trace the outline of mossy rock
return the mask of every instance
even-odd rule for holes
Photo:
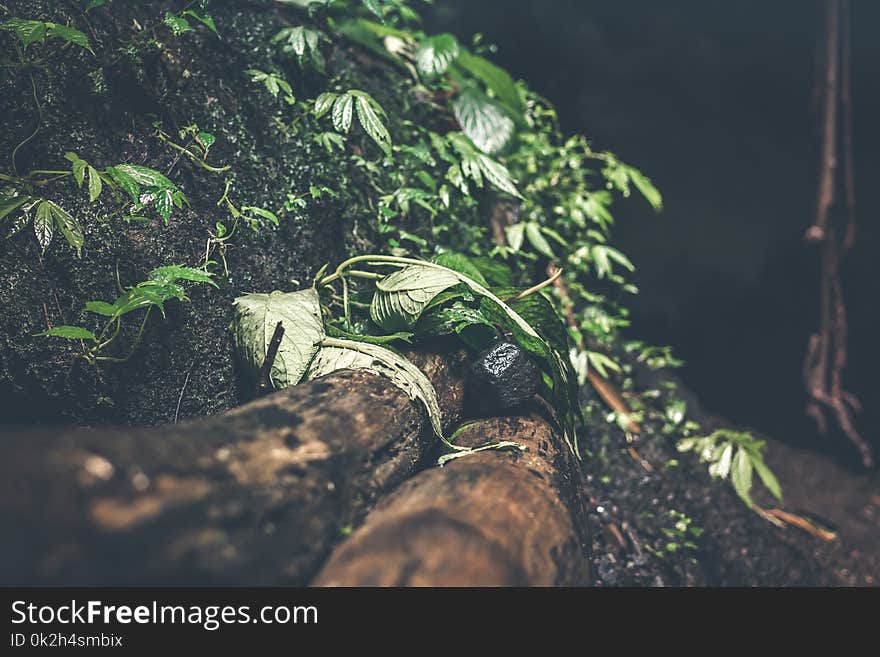
[[[43,253],[29,227],[14,237],[0,239],[0,413],[5,422],[60,421],[83,423],[153,424],[220,412],[241,402],[250,392],[237,390],[229,329],[232,298],[245,292],[295,289],[311,281],[319,267],[370,247],[374,212],[369,199],[376,194],[345,154],[329,154],[314,138],[330,125],[303,113],[291,128],[296,112],[249,80],[247,68],[275,72],[290,82],[298,98],[314,98],[329,85],[367,90],[387,109],[392,135],[402,120],[427,111],[402,90],[402,73],[367,56],[345,41],[327,43],[325,74],[310,71],[270,42],[279,29],[303,17],[273,3],[218,2],[210,7],[221,37],[201,25],[177,36],[161,21],[167,9],[180,9],[172,2],[109,3],[84,15],[64,3],[15,1],[7,3],[12,16],[75,25],[88,34],[97,55],[71,45],[51,56],[46,68],[5,67],[0,110],[8,126],[0,135],[4,174],[10,172],[11,151],[35,129],[37,116],[28,72],[32,72],[41,109],[38,133],[15,154],[18,171],[68,168],[64,153],[71,150],[97,167],[126,163],[145,165],[167,174],[185,193],[191,205],[173,213],[167,226],[154,212],[146,225],[113,217],[114,205],[106,193],[92,205],[70,178],[45,186],[45,194],[81,221],[85,235],[81,258],[59,235]],[[233,223],[226,209],[217,205],[228,179],[235,203],[272,209],[282,220],[254,231],[240,225],[225,254],[229,275],[221,277],[219,290],[202,285],[189,286],[190,302],[169,302],[165,320],[156,314],[148,320],[142,342],[127,362],[95,366],[78,357],[79,343],[33,335],[54,325],[79,324],[92,328],[96,318],[81,310],[88,299],[115,299],[118,279],[123,286],[138,283],[153,267],[171,264],[197,265],[204,257],[207,240],[217,221]],[[224,173],[209,172],[155,138],[155,120],[171,135],[191,123],[216,136],[208,161],[232,167]],[[327,186],[337,193],[310,200],[306,208],[284,207],[290,196],[307,194],[311,186]],[[374,160],[381,156],[379,149],[355,129],[347,146]],[[112,356],[124,356],[141,320],[136,315],[113,346]],[[14,59],[12,32],[0,32],[0,48]]]

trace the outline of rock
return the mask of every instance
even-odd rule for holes
[[[484,412],[510,409],[521,405],[533,397],[540,383],[541,377],[540,371],[530,356],[514,343],[505,341],[500,341],[481,353],[471,367],[471,374],[468,384],[468,400],[477,408]]]

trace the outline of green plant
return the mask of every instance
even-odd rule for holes
[[[320,118],[330,112],[332,119],[332,125],[337,132],[344,135],[349,133],[352,122],[352,117],[356,114],[359,123],[364,131],[382,150],[387,155],[391,155],[391,137],[382,119],[387,116],[381,106],[368,94],[360,90],[351,89],[343,93],[324,92],[315,100],[313,112],[316,117]]]
[[[165,317],[165,304],[170,300],[188,301],[182,281],[211,284],[216,287],[211,274],[203,270],[179,265],[157,267],[149,273],[147,279],[135,285],[120,290],[119,296],[112,302],[97,300],[87,301],[83,311],[103,318],[103,326],[96,332],[81,326],[69,325],[55,326],[34,335],[81,341],[83,349],[80,355],[90,363],[107,362],[124,362],[128,360],[140,344],[146,324],[152,310],[157,309]],[[106,352],[121,334],[125,317],[138,310],[145,310],[141,322],[127,354],[123,357],[109,356]]]
[[[20,49],[25,50],[32,44],[44,44],[47,39],[55,39],[61,41],[63,45],[73,44],[85,49],[94,54],[90,41],[84,33],[75,28],[54,23],[12,17],[0,23],[0,29],[13,32],[19,40]]]
[[[237,350],[254,374],[262,370],[277,323],[281,322],[285,328],[269,375],[274,386],[283,387],[344,367],[367,368],[387,377],[425,406],[436,434],[443,438],[440,414],[433,388],[422,374],[389,346],[395,342],[417,340],[444,335],[457,335],[471,348],[482,348],[506,335],[542,364],[546,394],[554,400],[562,430],[576,451],[576,432],[580,418],[573,375],[565,356],[566,334],[548,301],[535,293],[525,294],[516,289],[492,288],[477,263],[460,254],[446,254],[433,262],[383,255],[356,256],[342,263],[331,273],[317,276],[314,287],[300,292],[245,295],[236,300],[237,319],[234,332]],[[318,291],[329,294],[330,303],[322,308]],[[448,448],[455,452],[471,452],[445,441]],[[358,281],[370,281],[367,291],[357,285]],[[337,294],[335,284],[341,285],[341,295]],[[328,317],[326,327],[321,316]]]
[[[42,190],[51,183],[70,177],[79,189],[87,182],[87,193],[90,204],[97,201],[106,187],[117,197],[120,190],[128,194],[131,202],[117,211],[128,221],[150,221],[139,214],[147,207],[153,207],[167,224],[174,209],[183,207],[189,201],[174,183],[158,171],[141,165],[121,164],[99,170],[73,152],[67,152],[64,157],[71,163],[70,170],[33,170],[25,176],[0,175],[0,179],[8,184],[0,190],[0,220],[7,218],[11,221],[6,237],[13,237],[31,222],[37,240],[44,251],[51,243],[57,228],[79,255],[84,243],[83,228],[80,222],[56,202],[46,197]]]
[[[310,64],[320,71],[324,70],[325,63],[320,48],[320,42],[329,40],[322,31],[302,26],[286,27],[279,31],[272,39],[272,43],[279,44],[283,53],[295,55],[297,61],[301,67]]]
[[[205,26],[218,37],[220,36],[213,18],[205,11],[209,0],[195,0],[187,3],[183,10],[176,12],[166,12],[164,18],[164,23],[171,31],[173,35],[179,36],[194,29],[192,21]],[[90,2],[88,8],[91,8],[97,4]],[[197,8],[192,8],[194,4]]]
[[[752,509],[757,508],[751,497],[753,479],[753,472],[756,472],[764,485],[776,499],[782,500],[782,492],[776,477],[765,463],[762,452],[766,443],[755,438],[749,432],[739,432],[727,429],[719,429],[707,436],[684,438],[677,443],[678,452],[693,451],[699,455],[701,462],[708,463],[709,474],[714,478],[725,479],[729,478],[738,496]]]
[[[693,520],[684,513],[671,508],[668,512],[668,517],[674,524],[670,527],[665,527],[661,530],[665,538],[665,542],[658,543],[656,546],[646,545],[646,549],[655,556],[662,559],[682,552],[693,553],[699,548],[696,542],[702,535],[704,530],[700,527],[693,525]]]
[[[284,101],[289,105],[294,105],[296,101],[294,97],[291,85],[282,77],[274,73],[266,72],[256,69],[249,69],[244,72],[250,76],[253,83],[260,84],[276,99],[280,92]]]

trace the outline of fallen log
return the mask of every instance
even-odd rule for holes
[[[457,443],[472,447],[488,441],[513,440],[526,444],[528,452],[483,451],[454,461],[441,468],[428,469],[408,480],[372,510],[362,526],[336,548],[313,583],[319,586],[540,586],[589,584],[591,578],[577,465],[568,449],[542,417],[534,416],[494,418],[475,423],[459,434]]]
[[[437,440],[430,431],[421,408],[387,380],[365,371],[342,371],[269,395],[217,417],[156,428],[120,429],[26,430],[0,436],[0,521],[6,532],[0,559],[0,584],[13,585],[306,584],[347,527],[358,521],[378,497],[403,481],[436,455]],[[411,358],[435,384],[444,419],[451,426],[461,415],[466,364],[463,355],[414,354]]]

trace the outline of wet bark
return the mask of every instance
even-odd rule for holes
[[[0,436],[0,523],[7,529],[4,559],[0,563],[0,581],[5,585],[301,584],[307,582],[348,526],[358,521],[374,501],[430,461],[438,446],[420,407],[387,380],[366,372],[343,371],[271,394],[215,418],[155,428],[105,430],[28,430]],[[438,392],[444,418],[449,425],[462,415],[464,355],[417,354],[411,359],[429,376]]]
[[[529,447],[525,453],[486,451],[423,472],[403,484],[369,514],[362,527],[336,549],[313,583],[322,586],[531,586],[580,585],[590,583],[586,530],[580,523],[584,517],[577,467],[567,447],[544,419],[535,416],[498,418],[478,422],[461,433],[457,443],[473,446],[489,441],[515,440]]]

